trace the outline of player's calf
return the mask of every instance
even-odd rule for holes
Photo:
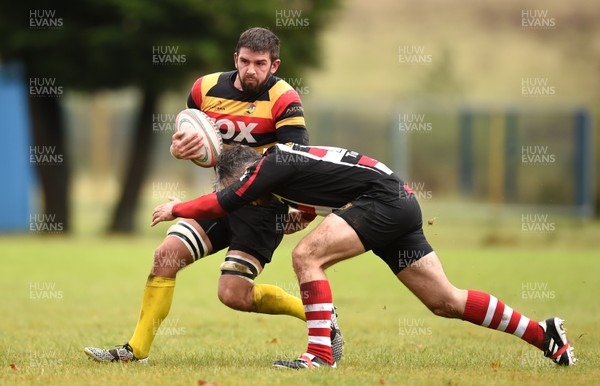
[[[231,308],[237,310],[249,312],[253,310],[253,292],[254,280],[262,269],[257,260],[244,253],[236,254],[230,253],[220,267],[221,271],[221,276],[219,280],[218,297],[221,302]]]
[[[237,277],[229,276],[221,276],[219,280],[218,289],[218,298],[223,304],[235,310],[251,312],[253,307],[253,284]]]
[[[431,312],[437,316],[448,318],[461,318],[463,313],[461,312],[464,308],[464,304],[461,298],[460,292],[467,292],[464,290],[456,289],[457,293],[452,292],[448,293],[442,294],[439,298],[434,300],[430,300],[425,304]]]

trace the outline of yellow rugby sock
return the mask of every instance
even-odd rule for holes
[[[304,310],[304,307],[300,298],[291,295],[287,293],[282,289],[274,285],[262,284],[254,284],[253,307],[252,312],[268,314],[278,314],[289,315],[297,318],[306,321]]]
[[[147,358],[157,330],[162,322],[168,315],[172,302],[176,279],[163,277],[151,277],[147,280],[143,295],[141,309],[138,321],[132,337],[128,343],[132,347],[134,356],[140,359]]]

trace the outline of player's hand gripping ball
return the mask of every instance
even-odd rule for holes
[[[196,165],[207,168],[212,167],[216,165],[217,159],[222,150],[223,144],[221,135],[213,120],[200,110],[194,109],[185,109],[179,113],[176,119],[176,126],[178,131],[182,131],[186,133],[198,133],[202,139],[203,144],[201,149],[200,156],[191,160]]]

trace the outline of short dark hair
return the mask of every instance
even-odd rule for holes
[[[236,48],[236,53],[239,53],[241,48],[247,48],[254,52],[268,52],[272,62],[279,59],[280,51],[280,42],[278,37],[271,31],[265,28],[258,27],[254,27],[244,31],[240,36]]]
[[[216,190],[221,190],[229,180],[230,183],[232,179],[239,179],[247,167],[262,158],[254,149],[244,145],[235,144],[224,148],[220,155],[219,155],[215,169],[216,175],[216,181],[215,186]]]

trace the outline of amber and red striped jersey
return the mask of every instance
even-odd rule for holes
[[[306,129],[302,105],[298,93],[285,81],[271,74],[263,87],[255,95],[249,95],[237,89],[234,85],[237,71],[230,71],[206,75],[198,79],[194,84],[188,98],[187,107],[201,110],[215,120],[223,139],[224,144],[235,142],[255,148],[260,154],[265,149],[277,143],[290,143],[308,144],[308,134]]]
[[[364,195],[383,202],[393,202],[412,194],[411,188],[395,175],[385,164],[354,151],[333,147],[328,147],[278,144],[268,149],[260,160],[246,170],[240,179],[219,192],[204,196],[198,199],[175,205],[172,213],[178,217],[209,218],[233,211],[268,194],[272,194],[283,202],[291,206],[313,214],[325,215]]]

